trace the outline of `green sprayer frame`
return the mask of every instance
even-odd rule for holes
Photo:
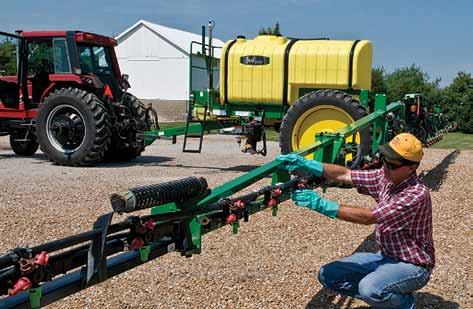
[[[99,217],[90,231],[30,248],[17,248],[0,257],[0,292],[5,292],[12,282],[20,282],[24,277],[16,272],[18,261],[26,255],[33,258],[39,254],[50,254],[48,264],[36,267],[45,269],[50,276],[13,296],[8,296],[0,299],[0,308],[35,308],[46,305],[133,268],[172,251],[177,251],[187,257],[201,252],[203,235],[226,225],[231,225],[233,233],[237,233],[240,220],[247,221],[249,216],[264,209],[271,208],[273,216],[277,214],[278,204],[289,199],[290,192],[302,178],[292,176],[281,167],[285,163],[276,159],[205,193],[183,201],[177,201],[152,207],[150,215],[138,217],[134,215],[119,223],[111,224],[113,212],[105,214]],[[371,126],[373,134],[371,153],[376,153],[379,146],[385,142],[393,132],[389,122],[394,118],[402,122],[404,115],[404,103],[397,102],[386,105],[385,95],[377,95],[375,99],[374,110],[371,114],[331,134],[318,133],[316,143],[294,152],[306,156],[313,155],[314,159],[328,163],[342,162],[344,142],[358,132]],[[170,231],[165,238],[159,237],[130,249],[129,243],[134,224],[148,224],[153,219],[153,232],[161,236],[162,231]],[[235,194],[264,178],[272,174],[272,184],[235,198]],[[229,209],[235,209],[236,204],[244,213],[234,217],[231,221],[223,219],[229,215]],[[175,129],[170,129],[160,136],[180,133]],[[244,200],[244,205],[237,203]]]
[[[335,163],[341,160],[339,155],[345,140],[365,128],[372,126],[373,135],[372,146],[372,153],[377,152],[379,146],[385,143],[388,132],[388,123],[386,119],[387,114],[392,112],[395,116],[404,115],[404,103],[397,102],[386,105],[386,97],[383,95],[377,95],[375,101],[375,109],[373,113],[331,134],[317,134],[317,141],[313,144],[299,150],[293,153],[305,156],[313,154],[313,159],[327,163]],[[196,204],[195,207],[204,207],[223,198],[226,198],[234,194],[260,180],[272,174],[272,185],[275,186],[279,183],[287,182],[290,178],[288,172],[281,169],[282,162],[274,160],[212,190],[211,194]],[[194,243],[200,251],[201,235],[200,225],[194,224],[191,228]],[[256,212],[264,208],[263,198],[252,203],[250,213]],[[289,195],[283,194],[279,199],[280,202],[288,199]],[[210,215],[208,214],[203,214],[195,218],[196,223],[203,217]],[[273,215],[275,215],[277,210],[277,206],[273,206]],[[155,212],[163,211],[161,207],[152,210]]]

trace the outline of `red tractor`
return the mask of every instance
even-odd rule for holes
[[[37,31],[33,32],[17,32],[16,35],[0,32],[0,135],[10,135],[10,143],[13,150],[17,155],[30,156],[36,152],[39,146],[50,160],[60,165],[77,166],[92,165],[102,160],[129,160],[139,156],[145,147],[143,135],[156,121],[154,111],[148,109],[134,96],[126,92],[129,87],[126,75],[121,75],[114,49],[116,41],[112,38],[90,33],[75,31]]]

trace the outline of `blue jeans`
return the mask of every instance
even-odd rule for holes
[[[324,287],[335,291],[341,294],[361,299],[373,307],[388,308],[415,308],[415,300],[412,293],[426,285],[430,278],[430,272],[423,267],[412,264],[399,261],[385,256],[379,253],[356,253],[352,255],[322,266],[317,277]]]

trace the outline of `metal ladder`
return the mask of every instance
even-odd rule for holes
[[[186,127],[184,137],[183,148],[182,152],[195,153],[200,153],[202,148],[203,138],[206,127],[206,119],[208,112],[209,103],[207,100],[205,107],[203,120],[195,119],[192,115],[194,108],[195,103],[190,104],[186,123]],[[199,144],[198,149],[189,149],[187,141],[188,138],[193,139],[199,139]],[[200,129],[201,129],[199,133],[189,134],[189,127],[191,123],[200,123]]]
[[[204,113],[203,120],[199,120],[194,118],[192,114],[194,109],[195,104],[195,100],[191,101],[189,105],[189,109],[187,119],[183,145],[183,152],[195,153],[199,153],[201,152],[204,133],[206,129],[206,120],[209,109],[211,103],[211,99],[213,86],[213,68],[212,59],[214,55],[213,51],[212,42],[212,31],[215,25],[215,21],[210,20],[208,25],[209,29],[208,46],[208,56],[206,52],[205,35],[205,26],[202,27],[202,54],[205,58],[206,65],[208,77],[208,85],[207,98]],[[186,148],[188,138],[199,138],[199,145],[198,149],[192,149]],[[197,134],[189,134],[189,129],[190,123],[200,123],[200,132]],[[194,132],[194,128],[192,131]]]

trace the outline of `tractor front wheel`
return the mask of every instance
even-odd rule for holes
[[[43,151],[50,160],[60,165],[75,166],[87,166],[92,165],[101,160],[107,147],[110,142],[110,123],[109,116],[103,105],[95,95],[80,89],[74,88],[58,89],[49,95],[44,101],[41,106],[37,116],[37,134],[39,143]]]
[[[29,133],[25,130],[18,130],[20,131],[15,131],[11,133],[9,138],[10,140],[10,145],[15,154],[22,156],[31,156],[35,154],[38,149],[39,145],[36,140],[35,134]]]
[[[316,134],[322,132],[329,133],[333,133],[342,128],[367,115],[366,109],[356,100],[351,96],[341,91],[333,90],[322,90],[309,93],[297,100],[294,104],[288,111],[283,120],[280,131],[280,145],[281,153],[286,154],[297,150],[314,143]],[[366,128],[347,138],[345,143],[358,143],[357,150],[362,152],[357,155],[364,155],[369,154],[371,142],[371,128]],[[346,162],[353,160],[353,154],[347,154],[346,158]]]

